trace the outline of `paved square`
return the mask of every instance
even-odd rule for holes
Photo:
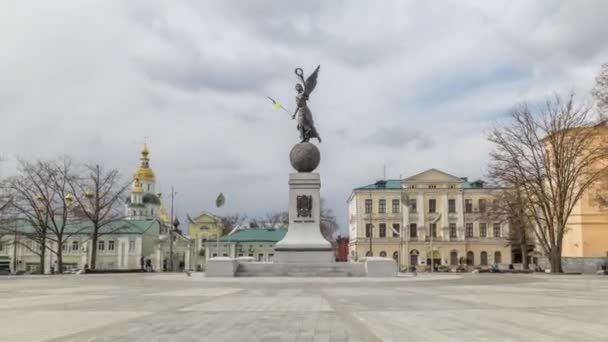
[[[85,275],[0,277],[0,341],[607,341],[608,331],[608,277],[586,276],[519,275],[500,274],[454,275],[448,274],[420,275],[415,278],[370,279],[364,278],[208,278],[195,272],[190,278],[183,274],[163,274]]]

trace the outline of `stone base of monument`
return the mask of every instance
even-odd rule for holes
[[[207,262],[207,268],[204,274],[209,277],[234,277],[238,267],[239,263],[236,259],[227,257],[216,257],[210,258]]]
[[[395,260],[389,258],[375,257],[362,258],[357,262],[324,262],[320,263],[308,262],[293,262],[289,263],[267,262],[253,262],[247,259],[222,257],[210,259],[207,263],[206,277],[211,277],[393,277],[397,276],[397,265]]]
[[[395,260],[390,258],[382,257],[363,257],[365,258],[360,258],[360,262],[365,265],[365,273],[367,277],[392,277],[397,276],[398,272],[398,266]]]
[[[274,262],[252,262],[248,260],[221,258],[210,259],[207,264],[207,276],[312,276],[316,277],[329,276],[357,276],[388,277],[397,275],[397,266],[394,260],[387,258],[368,258],[363,262],[336,263],[333,245],[322,236],[320,224],[321,217],[320,198],[320,174],[312,172],[320,163],[320,152],[316,146],[308,142],[303,142],[295,145],[290,154],[290,161],[297,173],[291,173],[289,177],[289,205],[288,209],[289,221],[288,230],[283,239],[274,245]]]

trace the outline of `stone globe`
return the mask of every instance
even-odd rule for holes
[[[306,173],[314,171],[318,166],[320,162],[320,152],[318,148],[313,144],[309,142],[303,142],[295,145],[292,149],[290,153],[290,161],[292,166],[296,171],[301,172],[306,172]]]

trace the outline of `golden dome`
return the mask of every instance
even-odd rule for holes
[[[132,192],[135,193],[141,193],[143,192],[143,188],[139,180],[139,178],[135,178],[135,181],[132,188]]]
[[[142,180],[153,181],[155,177],[154,173],[151,168],[149,168],[139,167],[136,171],[134,177]]]
[[[145,143],[141,152],[141,164],[134,174],[134,178],[142,180],[150,181],[154,181],[155,176],[153,171],[149,166],[149,157],[148,159],[149,151],[147,145]]]

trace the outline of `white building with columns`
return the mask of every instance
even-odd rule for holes
[[[397,260],[402,268],[410,265],[425,269],[429,264],[442,265],[454,268],[462,264],[485,267],[492,264],[511,264],[511,249],[508,242],[509,226],[503,222],[494,222],[486,214],[493,202],[494,195],[499,189],[486,187],[482,181],[469,182],[467,178],[460,178],[436,169],[431,169],[404,179],[379,181],[373,184],[354,189],[348,200],[349,224],[349,251],[351,260],[367,255],[391,257]]]

